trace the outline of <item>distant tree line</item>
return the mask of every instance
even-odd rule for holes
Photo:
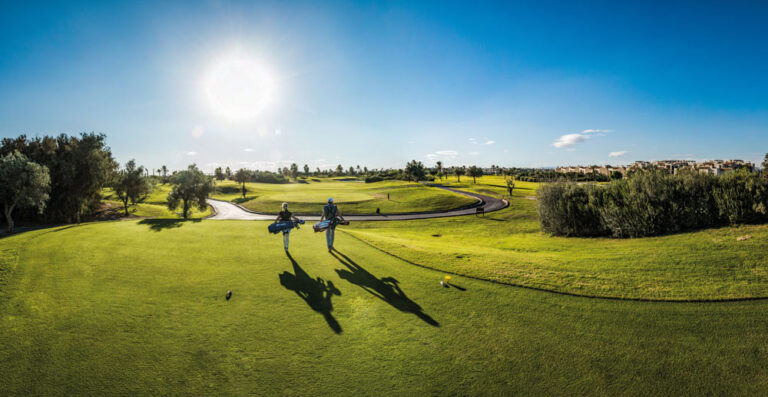
[[[107,184],[117,165],[105,143],[105,134],[83,133],[79,137],[65,135],[30,138],[24,135],[14,138],[4,138],[0,146],[0,158],[4,159],[2,169],[8,180],[3,182],[4,187],[3,200],[5,206],[18,208],[16,217],[23,219],[49,223],[58,222],[79,222],[82,216],[94,212],[101,203],[101,189]],[[11,210],[4,216],[12,229]],[[12,204],[15,198],[21,192],[28,196]],[[38,184],[39,189],[31,187]],[[18,183],[24,180],[28,183]]]
[[[624,179],[612,181],[604,185],[557,182],[543,185],[538,190],[539,213],[542,229],[550,234],[568,236],[592,236],[639,237],[669,233],[698,228],[768,221],[768,178],[762,177],[757,173],[741,170],[723,175],[716,176],[686,171],[674,175],[658,170],[637,171]]]

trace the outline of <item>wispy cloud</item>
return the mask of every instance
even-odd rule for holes
[[[188,156],[194,156],[198,153],[194,151],[189,151],[185,154]]]
[[[630,152],[625,150],[623,151],[617,151],[611,152],[609,153],[609,157],[621,157]]]
[[[429,153],[424,156],[429,160],[434,161],[440,159],[455,159],[458,154],[458,152],[454,150],[440,150],[442,151],[437,151],[433,153]]]
[[[251,148],[244,148],[243,151],[248,152],[252,152],[255,150]]]
[[[278,136],[282,135],[282,133],[283,133],[281,129],[276,129],[274,132],[275,135]]]
[[[574,134],[569,134],[563,135],[556,140],[552,145],[558,148],[569,147],[587,140],[591,137],[586,134],[580,134],[576,133]]]
[[[586,141],[595,136],[603,136],[607,133],[613,132],[615,130],[605,129],[586,129],[579,133],[565,134],[554,141],[553,146],[560,148],[569,147]]]
[[[467,153],[472,156],[477,155],[480,153],[476,151],[472,151],[472,152]]]
[[[481,143],[475,138],[468,138],[469,142],[474,145],[492,145],[496,142],[493,140],[489,140],[491,139],[484,138],[485,142]]]

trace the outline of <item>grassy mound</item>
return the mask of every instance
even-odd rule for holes
[[[305,229],[292,233],[293,261],[282,252],[280,237],[266,234],[266,222],[145,220],[103,223],[35,231],[0,240],[0,249],[24,243],[18,264],[0,296],[0,394],[161,394],[360,395],[382,390],[398,395],[623,394],[764,394],[768,389],[766,338],[768,301],[707,304],[658,303],[596,300],[552,294],[454,277],[461,289],[439,287],[440,273],[408,265],[341,234],[337,246],[343,254],[331,255],[324,250],[324,239]],[[226,289],[234,292],[231,301],[223,300]]]
[[[303,180],[308,183],[283,184],[246,183],[246,196],[244,200],[239,185],[232,181],[217,181],[217,192],[212,198],[236,202],[253,211],[271,213],[279,212],[281,203],[289,202],[291,211],[303,214],[319,214],[328,198],[332,197],[344,215],[375,213],[377,208],[383,213],[399,213],[449,210],[473,204],[477,200],[461,195],[420,184],[397,181],[387,181],[369,184],[358,181],[341,181],[327,178]]]
[[[551,237],[541,232],[536,212],[535,191],[538,185],[534,183],[518,182],[509,208],[483,217],[450,218],[407,222],[357,223],[348,232],[386,251],[408,260],[434,268],[485,279],[554,291],[589,296],[663,300],[706,300],[768,297],[768,224],[702,230],[694,232],[638,239],[584,238]],[[482,177],[477,184],[465,183],[463,188],[480,192],[505,193],[503,179],[496,177]],[[747,235],[754,237],[741,242],[736,239]]]

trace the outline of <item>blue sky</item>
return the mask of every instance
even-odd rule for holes
[[[434,163],[541,167],[571,164],[624,164],[635,160],[740,158],[757,162],[768,150],[768,7],[765,2],[530,2],[526,3],[414,2],[138,2],[0,2],[0,137],[97,131],[108,135],[108,143],[121,164],[132,158],[145,166],[181,168],[193,162],[208,170],[217,165],[268,169],[294,162],[324,168],[340,164],[398,168],[411,159]]]

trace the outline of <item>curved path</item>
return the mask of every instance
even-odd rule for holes
[[[486,213],[496,211],[507,207],[509,204],[507,200],[503,200],[489,196],[479,194],[436,185],[430,185],[438,188],[460,194],[477,199],[477,203],[469,207],[453,210],[438,212],[422,212],[386,215],[387,214],[353,215],[345,216],[344,219],[352,221],[384,221],[421,219],[445,217],[450,217],[476,214],[477,207],[483,206]],[[276,214],[257,213],[246,209],[241,206],[230,202],[218,200],[208,199],[208,202],[213,208],[216,213],[207,219],[220,220],[275,220]],[[319,221],[320,215],[315,216],[301,216],[302,219],[309,221]],[[322,208],[319,204],[317,213],[321,212]]]

